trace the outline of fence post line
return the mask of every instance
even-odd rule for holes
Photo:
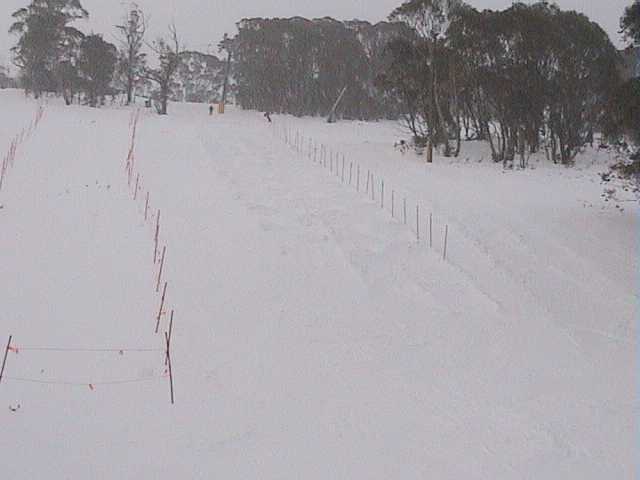
[[[352,183],[353,164],[353,163],[351,160],[350,164],[349,175],[349,185],[353,184]]]

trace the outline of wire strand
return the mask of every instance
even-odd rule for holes
[[[43,380],[19,377],[5,377],[6,381],[11,381],[25,383],[29,383],[53,385],[74,386],[84,387],[91,386],[99,386],[116,385],[149,382],[165,378],[164,376],[155,376],[139,379],[131,379],[94,382],[91,381],[87,382],[76,382],[57,380]]]
[[[95,348],[51,347],[33,347],[29,346],[25,347],[15,346],[12,345],[12,348],[18,351],[37,351],[60,352],[70,352],[89,353],[94,352],[103,353],[124,352],[122,353],[130,352],[139,353],[160,352],[164,352],[165,350],[161,348]]]

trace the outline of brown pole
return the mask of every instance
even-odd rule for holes
[[[167,282],[165,282],[162,296],[160,306],[157,317],[157,322],[155,330],[156,335],[157,334],[159,330],[160,320],[162,315],[162,311],[163,311],[167,287]]]
[[[163,267],[165,259],[166,251],[166,244],[163,248],[160,266],[157,279],[156,292],[159,292],[160,284],[163,271]]]
[[[448,225],[446,225],[445,228],[444,248],[443,251],[443,260],[446,260],[447,250],[448,231]]]
[[[0,370],[0,383],[1,383],[5,369],[10,346],[12,341],[12,337],[10,334],[9,338],[5,351],[1,369]]]
[[[171,313],[171,315],[169,327],[169,342],[171,342],[172,334],[172,329],[174,313],[174,310],[172,310]],[[167,365],[169,360],[168,356],[166,356],[165,359],[165,366]]]
[[[156,227],[154,239],[154,265],[157,261],[158,239],[159,235],[159,228],[160,214],[160,210],[158,210],[157,215]]]
[[[171,405],[175,404],[174,397],[174,388],[173,383],[172,368],[170,350],[170,340],[169,336],[167,332],[165,332],[166,351],[168,366],[169,375],[170,389]]]

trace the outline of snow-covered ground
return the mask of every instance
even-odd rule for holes
[[[622,211],[602,198],[598,172],[606,170],[607,154],[588,153],[571,169],[535,162],[529,171],[501,171],[478,144],[466,144],[460,160],[437,158],[432,166],[394,150],[393,143],[404,134],[395,123],[344,122],[329,125],[319,120],[275,116],[271,125],[259,113],[230,110],[226,115],[209,117],[206,106],[172,105],[168,118],[142,111],[137,128],[132,183],[128,187],[125,165],[131,134],[132,109],[65,107],[51,101],[35,133],[18,148],[14,166],[0,195],[0,343],[14,336],[0,392],[0,457],[7,479],[137,478],[314,479],[571,479],[633,478],[636,472],[638,249],[638,207],[629,202]],[[34,116],[38,105],[14,92],[1,92],[0,153]],[[155,222],[160,209],[159,247],[168,247],[162,279],[168,283],[160,334],[154,334],[161,293],[156,292],[158,266],[153,264]],[[175,308],[172,353],[177,404],[170,405],[162,335]],[[373,171],[375,200],[365,192],[367,171]],[[443,261],[444,226],[448,227],[447,256]],[[300,153],[284,141],[285,130],[290,142],[303,144]],[[151,200],[147,221],[143,220],[147,191]],[[326,148],[327,169],[320,165],[320,149]],[[416,204],[419,208],[420,240],[416,238]],[[429,215],[432,219],[433,246],[429,245]],[[386,185],[382,208],[381,181]],[[135,178],[140,188],[133,200]]]

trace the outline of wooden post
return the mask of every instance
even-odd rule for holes
[[[448,231],[448,225],[446,225],[445,228],[444,248],[443,251],[443,260],[446,260],[447,249]]]
[[[341,178],[341,182],[344,183],[345,175],[345,162],[344,153],[342,156],[342,163]]]
[[[145,222],[147,221],[148,217],[149,199],[149,191],[147,191],[146,196],[145,206],[144,215]]]
[[[417,203],[416,208],[416,233],[417,239],[419,242],[420,238],[419,221],[419,206]]]
[[[163,248],[161,259],[160,266],[157,278],[156,292],[159,292],[159,289],[163,271],[163,267],[165,259],[166,249],[166,244]]]
[[[174,310],[172,310],[171,313],[169,328],[169,342],[171,342],[172,336],[172,329],[174,314]],[[168,356],[165,356],[165,366],[169,365],[168,364],[168,360],[169,360]]]
[[[374,176],[372,171],[371,176],[371,197],[374,202],[375,200],[375,189]]]
[[[139,174],[137,174],[136,179],[134,195],[133,200],[134,198],[134,202],[137,198],[137,196],[139,185]]]
[[[434,214],[430,213],[429,218],[429,244],[431,249],[433,247],[433,243],[432,224],[432,219],[433,215]]]
[[[403,219],[405,226],[407,223],[407,207],[406,196],[403,200]]]
[[[391,212],[392,218],[395,218],[395,212],[394,214],[395,204],[395,194],[394,190],[392,190],[391,195]]]
[[[0,369],[0,383],[1,383],[5,369],[8,355],[11,344],[12,338],[10,334],[9,338],[4,354],[2,365]]]
[[[367,195],[368,197],[369,190],[370,172],[368,169],[367,174],[367,179],[365,192]]]
[[[166,351],[167,359],[169,376],[170,392],[171,404],[173,405],[175,404],[174,395],[174,389],[172,371],[171,355],[170,348],[170,339],[169,334],[165,331]]]
[[[354,162],[350,162],[349,179],[349,185],[353,184],[352,183],[353,164],[353,163]]]
[[[167,282],[165,282],[162,296],[160,306],[157,317],[157,322],[155,330],[156,335],[157,334],[159,330],[160,321],[163,311],[167,288]]]
[[[155,265],[157,261],[157,257],[159,230],[160,211],[160,209],[157,213],[157,218],[155,234],[154,239],[154,263]]]

